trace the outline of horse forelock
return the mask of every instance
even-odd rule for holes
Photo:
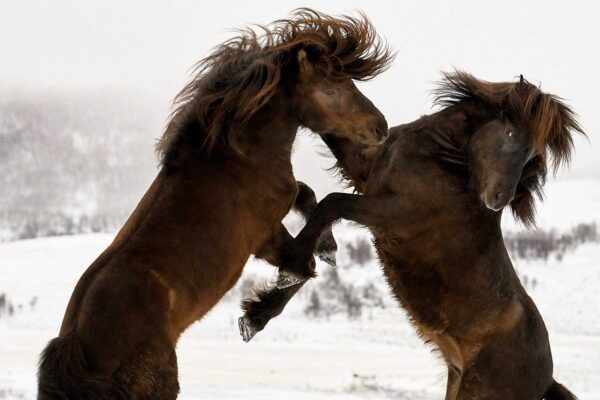
[[[191,121],[196,122],[200,131],[193,134],[204,136],[198,142],[209,154],[218,142],[230,149],[235,149],[239,133],[254,115],[269,101],[288,79],[294,79],[293,74],[282,72],[296,63],[296,54],[301,49],[305,50],[312,64],[325,78],[333,81],[348,78],[359,80],[368,80],[383,72],[391,63],[393,56],[388,46],[376,33],[372,24],[365,15],[334,17],[304,8],[295,11],[290,19],[278,20],[267,26],[255,25],[238,31],[236,36],[218,46],[194,68],[192,80],[179,92],[174,101],[174,108],[164,133],[156,147],[163,164],[167,163],[173,152],[180,150],[182,125]]]

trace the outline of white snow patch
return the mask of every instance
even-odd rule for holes
[[[402,310],[395,306],[370,310],[357,320],[350,320],[339,314],[327,319],[308,319],[302,312],[303,298],[310,288],[290,303],[289,307],[249,344],[243,343],[238,335],[236,320],[240,314],[238,292],[228,295],[201,321],[193,325],[183,336],[178,347],[182,399],[204,398],[209,399],[273,398],[302,399],[437,399],[442,397],[445,387],[445,367],[415,335]],[[5,243],[0,245],[0,287],[19,310],[11,317],[0,317],[0,399],[35,399],[37,357],[47,342],[57,334],[66,305],[76,282],[85,269],[112,240],[112,235],[93,234]],[[562,262],[519,262],[515,264],[521,274],[537,280],[538,284],[530,293],[544,317],[550,333],[555,363],[555,377],[583,399],[600,398],[600,315],[597,311],[600,304],[600,244],[586,244],[565,256]],[[376,260],[362,267],[342,267],[348,262],[340,251],[340,276],[357,281],[368,280],[381,287],[385,284]],[[250,261],[244,276],[256,274],[272,278],[272,270],[260,262]],[[352,227],[341,226],[336,229],[336,236],[341,239],[367,234]],[[33,298],[38,298],[34,306],[30,305]]]

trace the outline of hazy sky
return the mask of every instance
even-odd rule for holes
[[[54,1],[0,0],[0,86],[99,87],[109,86],[128,87],[142,90],[163,104],[166,117],[169,102],[187,79],[190,65],[206,55],[209,49],[229,36],[227,29],[250,23],[265,23],[287,16],[292,9],[306,5],[335,15],[363,9],[398,54],[393,68],[377,79],[360,87],[386,115],[390,126],[410,121],[431,110],[430,92],[441,71],[456,67],[488,80],[509,80],[521,73],[532,82],[541,83],[543,89],[563,96],[579,115],[591,141],[576,140],[577,152],[570,171],[562,177],[596,176],[600,180],[600,148],[596,143],[600,138],[600,100],[600,6],[593,2],[576,2],[470,1],[409,2],[389,1],[224,1]],[[317,181],[320,191],[334,189],[336,184],[320,169],[331,164],[330,160],[315,157],[318,140],[302,138],[295,156],[295,167],[298,176],[312,182]],[[157,126],[157,137],[163,126]]]

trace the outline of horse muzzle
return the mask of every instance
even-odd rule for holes
[[[515,190],[485,190],[482,194],[481,198],[486,207],[491,210],[495,211],[499,211],[511,203],[514,198]]]

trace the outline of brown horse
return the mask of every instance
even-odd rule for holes
[[[534,224],[534,198],[541,195],[549,154],[555,169],[570,158],[573,132],[582,132],[572,111],[557,97],[543,92],[523,79],[515,83],[492,83],[479,80],[464,72],[446,74],[437,91],[437,101],[442,110],[411,123],[392,128],[384,145],[356,145],[346,139],[329,136],[324,139],[338,160],[338,166],[361,195],[333,193],[320,202],[304,229],[285,249],[282,267],[304,277],[313,276],[308,260],[316,240],[326,226],[339,218],[351,219],[370,228],[388,281],[397,299],[406,310],[420,335],[440,351],[448,367],[447,399],[540,400],[575,399],[573,395],[552,378],[553,364],[547,332],[539,312],[517,278],[503,241],[500,223],[503,208],[509,206],[517,219],[528,225]],[[270,301],[277,298],[286,303],[294,289],[275,289],[261,296],[267,301],[245,303],[247,323],[262,326],[286,305]]]
[[[316,203],[309,189],[303,184],[299,195],[290,160],[293,143],[298,127],[306,127],[321,135],[327,134],[357,142],[379,142],[387,133],[387,123],[379,111],[356,87],[352,81],[370,79],[386,68],[392,58],[365,16],[335,18],[302,8],[291,19],[278,21],[262,29],[261,36],[249,29],[220,46],[199,64],[197,75],[178,96],[176,109],[158,146],[162,161],[158,176],[112,244],[96,259],[79,280],[66,311],[59,336],[51,341],[41,355],[38,377],[38,399],[176,399],[179,389],[175,348],[180,334],[191,324],[203,317],[237,281],[248,258],[252,254],[275,265],[279,264],[282,245],[292,238],[280,222],[297,199],[297,207],[306,212]]]

